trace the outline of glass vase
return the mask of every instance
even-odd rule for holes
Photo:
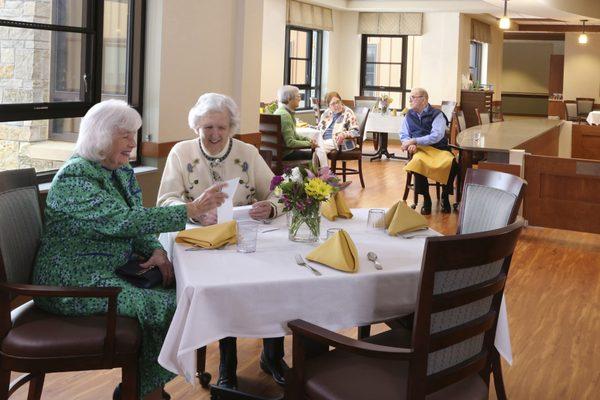
[[[288,227],[289,231],[289,240],[297,242],[312,243],[319,241],[320,229],[320,215],[318,203],[316,206],[308,208],[302,212],[296,209],[292,209],[289,213],[288,217],[289,219]]]

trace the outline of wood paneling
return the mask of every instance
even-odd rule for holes
[[[566,107],[563,101],[557,100],[549,100],[548,105],[548,116],[557,116],[562,120],[566,120],[567,118],[566,111]]]
[[[600,160],[600,126],[596,126],[573,124],[572,131],[572,158],[579,158],[595,160]]]
[[[557,25],[543,24],[521,24],[517,27],[519,31],[537,32],[582,32],[582,25],[567,25],[561,24]],[[586,25],[586,32],[600,32],[600,25]]]
[[[566,399],[593,399],[597,397],[600,360],[598,349],[600,282],[600,235],[594,234],[529,226],[523,232],[513,258],[505,293],[514,359],[513,365],[502,364],[508,398],[517,400],[526,399],[561,400]],[[402,172],[404,162],[395,161],[365,162],[364,173],[369,186],[362,191],[357,181],[346,190],[346,197],[351,207],[374,207],[389,206],[401,198],[406,174]],[[42,399],[89,400],[110,399],[115,386],[120,380],[120,370],[114,370],[49,374],[46,378]],[[272,397],[281,394],[281,390],[258,366],[262,343],[260,339],[239,338],[238,343],[238,374],[241,389],[263,396]],[[165,387],[174,400],[210,400],[209,392],[198,385],[192,387],[181,377],[177,377]],[[443,214],[434,206],[432,215],[427,217],[431,227],[445,234],[456,231],[457,213]],[[207,369],[213,376],[213,384],[218,373],[219,349],[215,342],[207,348]],[[10,399],[27,400],[27,388],[22,388]],[[291,365],[291,340],[286,338],[286,359]],[[340,332],[356,338],[356,328]],[[386,327],[377,324],[372,331],[381,333]],[[399,152],[399,146],[390,143],[391,151]],[[490,395],[491,400],[496,398],[493,389]],[[423,245],[414,238],[416,247]]]
[[[516,147],[516,149],[522,149],[529,153],[539,155],[556,156],[558,155],[559,139],[560,126],[558,126],[549,130],[544,134],[523,143]]]
[[[525,179],[528,185],[524,201],[524,216],[531,225],[588,232],[600,233],[600,162],[580,159],[569,159],[531,155],[525,155]]]
[[[559,41],[565,41],[565,33],[557,33],[535,32],[504,32],[504,40],[536,40]]]
[[[170,142],[164,142],[160,143],[154,142],[143,142],[141,145],[141,155],[144,157],[160,158],[167,157],[170,151],[178,141],[174,141]]]
[[[549,75],[548,88],[548,92],[551,96],[554,93],[563,93],[563,85],[564,63],[564,55],[554,54],[550,56]]]

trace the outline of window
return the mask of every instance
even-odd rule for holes
[[[310,98],[321,99],[321,82],[322,60],[323,32],[319,30],[313,30],[287,26],[286,31],[285,68],[284,75],[284,83],[287,85],[293,85],[299,88],[302,98],[300,103],[299,110],[311,109],[311,103]]]
[[[146,0],[107,0],[100,2],[93,0],[12,0],[0,3],[0,125],[0,170],[33,167],[39,172],[55,170],[68,158],[76,140],[81,118],[92,105],[108,98],[124,99],[141,113],[144,15]]]
[[[389,95],[393,100],[391,107],[404,108],[406,103],[406,93],[411,92],[407,85],[407,56],[409,48],[412,44],[405,36],[383,35],[362,35],[361,66],[360,94],[364,96],[374,96]]]
[[[482,43],[475,41],[470,41],[470,60],[469,64],[470,78],[473,82],[482,83],[482,57],[483,47]]]

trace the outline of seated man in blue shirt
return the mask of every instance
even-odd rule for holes
[[[413,154],[417,151],[417,146],[431,146],[440,150],[445,150],[450,151],[447,138],[445,136],[445,130],[448,122],[443,112],[430,106],[428,102],[428,94],[423,88],[414,88],[409,96],[411,108],[406,115],[401,127],[400,136],[403,150]],[[414,173],[414,184],[415,192],[423,196],[424,200],[421,210],[421,214],[427,215],[431,213],[432,202],[429,193],[429,185],[426,177],[422,175]],[[451,209],[448,196],[453,193],[453,182],[458,170],[458,166],[454,160],[448,181],[443,187],[442,196],[442,213],[450,213]]]

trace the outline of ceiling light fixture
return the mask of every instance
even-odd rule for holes
[[[511,23],[510,19],[507,15],[507,4],[508,0],[504,0],[504,12],[503,16],[499,21],[499,27],[504,30],[509,29],[511,25]]]
[[[581,44],[587,44],[588,42],[588,37],[586,33],[585,32],[585,24],[587,21],[587,19],[583,19],[582,22],[582,32],[579,36],[578,39],[578,43]]]

